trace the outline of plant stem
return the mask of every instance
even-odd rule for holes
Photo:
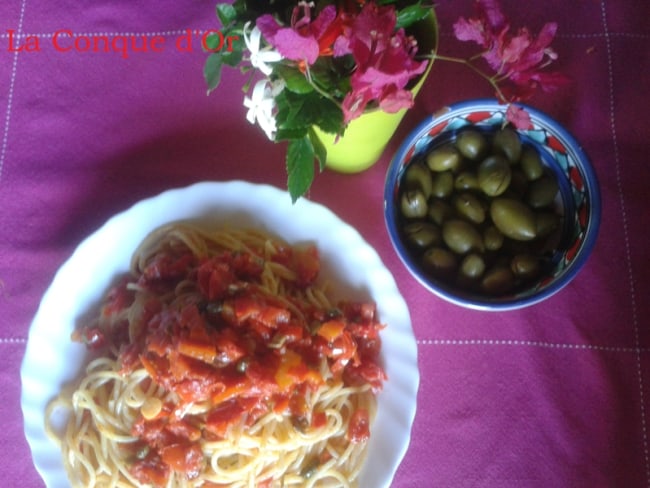
[[[342,109],[342,104],[333,97],[319,86],[314,80],[311,75],[311,70],[310,72],[309,66],[306,66],[306,77],[311,86],[322,96],[335,103],[338,107]]]
[[[488,76],[487,74],[473,64],[470,60],[463,58],[459,58],[442,55],[436,53],[432,55],[427,57],[433,60],[438,60],[457,63],[465,65],[477,74],[486,80],[494,89],[500,99],[505,100],[505,98],[500,88],[498,82],[505,78],[496,78]]]

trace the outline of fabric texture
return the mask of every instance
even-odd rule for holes
[[[557,65],[573,82],[555,94],[538,96],[530,102],[560,122],[581,142],[596,169],[602,193],[602,218],[599,238],[585,267],[569,286],[545,302],[516,312],[490,313],[465,310],[432,296],[411,277],[394,253],[384,226],[382,196],[386,168],[399,142],[422,118],[449,103],[492,95],[490,87],[471,72],[452,63],[436,62],[423,90],[378,164],[361,174],[343,175],[328,171],[318,176],[307,198],[323,204],[354,226],[382,257],[408,303],[418,346],[421,381],[410,447],[396,475],[393,487],[545,487],[650,487],[650,259],[647,197],[650,57],[650,4],[647,0],[503,1],[503,10],[515,26],[528,26],[536,33],[546,21],[558,21],[559,31],[553,46],[560,56]],[[241,87],[246,79],[236,71],[225,71],[221,87],[208,97],[201,70],[206,56],[200,45],[202,33],[218,27],[212,2],[144,1],[6,0],[0,3],[0,396],[0,445],[9,456],[0,466],[0,480],[8,487],[42,487],[23,434],[20,370],[30,323],[53,276],[79,243],[112,216],[144,198],[198,181],[241,179],[285,187],[284,146],[270,143],[262,131],[246,122]],[[453,39],[452,25],[459,15],[472,16],[472,1],[439,0],[435,9],[440,20],[442,55],[463,54],[469,47]],[[85,39],[98,34],[150,42],[146,53],[118,47],[108,52],[84,51]]]

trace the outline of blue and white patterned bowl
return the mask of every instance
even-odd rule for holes
[[[494,297],[467,292],[434,278],[424,271],[402,238],[398,221],[400,181],[408,164],[440,144],[453,139],[458,131],[473,126],[485,130],[500,128],[506,124],[505,115],[507,106],[492,100],[474,100],[453,105],[421,122],[406,138],[397,151],[390,164],[387,174],[384,192],[384,213],[387,229],[394,248],[405,266],[422,285],[441,298],[464,307],[481,310],[494,311],[517,309],[535,304],[555,294],[576,277],[592,250],[597,237],[601,213],[601,200],[596,176],[587,156],[578,143],[562,126],[545,114],[531,107],[522,105],[530,113],[533,129],[517,130],[522,142],[536,147],[544,163],[557,178],[559,184],[562,210],[564,214],[562,235],[558,245],[550,260],[551,264],[539,279],[509,295]]]

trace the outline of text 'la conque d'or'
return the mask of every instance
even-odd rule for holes
[[[239,36],[224,36],[220,30],[196,31],[188,29],[170,39],[168,35],[158,34],[76,33],[69,29],[59,29],[51,35],[40,35],[20,34],[13,30],[7,30],[7,51],[17,53],[35,53],[50,49],[60,53],[76,52],[81,53],[117,53],[121,57],[125,59],[134,54],[153,53],[163,52],[170,45],[179,52],[193,52],[196,43],[204,52],[232,51],[234,43],[239,41]]]

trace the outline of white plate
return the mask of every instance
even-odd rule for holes
[[[381,321],[389,326],[382,332],[383,344],[382,355],[388,379],[378,399],[378,413],[372,431],[368,458],[359,482],[362,488],[388,487],[407,449],[416,408],[416,398],[419,381],[416,344],[407,307],[391,275],[376,252],[363,239],[358,232],[321,205],[302,199],[293,205],[288,194],[273,187],[234,181],[198,183],[187,188],[171,190],[141,202],[112,218],[96,232],[82,242],[65,264],[61,267],[43,298],[31,326],[21,371],[22,387],[21,401],[25,425],[25,434],[32,451],[34,464],[49,488],[61,488],[69,486],[58,448],[44,432],[44,410],[48,402],[82,370],[86,357],[84,347],[70,342],[70,334],[82,316],[94,308],[117,275],[127,271],[133,250],[151,230],[168,222],[181,219],[197,219],[257,227],[280,236],[290,243],[310,241],[319,247],[324,277],[333,280],[339,289],[358,299],[371,298],[376,302]]]

